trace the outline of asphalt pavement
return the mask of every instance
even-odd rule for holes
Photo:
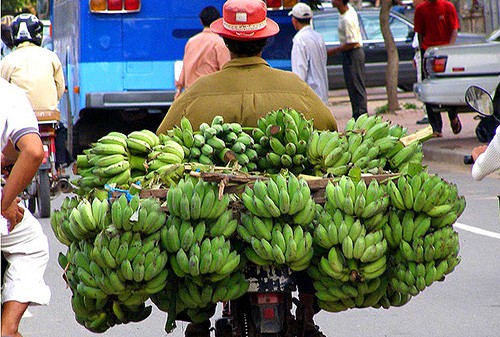
[[[479,121],[475,120],[476,113],[460,113],[459,115],[462,125],[462,130],[458,135],[453,134],[447,114],[442,112],[443,124],[443,137],[430,139],[424,142],[423,147],[425,160],[447,163],[455,165],[463,165],[463,157],[470,154],[473,148],[483,144],[478,141],[475,135],[475,129]],[[428,126],[416,124],[416,122],[424,117],[423,103],[417,100],[413,92],[401,92],[398,93],[399,104],[402,109],[394,113],[386,113],[380,114],[384,119],[407,128],[409,133],[411,133]],[[331,105],[331,109],[338,123],[339,130],[343,129],[347,122],[352,116],[352,112],[348,96],[346,90],[337,90],[329,92],[329,98]],[[368,111],[369,115],[375,114],[378,109],[387,103],[387,96],[385,87],[367,88],[368,98]]]

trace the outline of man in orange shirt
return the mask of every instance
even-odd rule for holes
[[[220,17],[220,13],[214,6],[208,6],[203,9],[200,14],[200,19],[203,26],[203,31],[189,39],[185,47],[183,66],[179,79],[176,83],[176,94],[174,100],[180,95],[182,91],[186,89],[190,86],[200,77],[218,71],[230,58],[229,50],[226,47],[221,37],[210,30],[210,24]]]

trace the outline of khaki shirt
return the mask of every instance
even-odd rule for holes
[[[29,42],[23,42],[13,51],[0,61],[0,76],[24,90],[32,106],[33,110],[37,111],[48,110],[57,110],[59,101],[65,91],[65,86],[61,63],[57,55],[53,52]]]
[[[158,128],[157,133],[164,133],[175,125],[179,125],[182,116],[186,116],[191,122],[193,128],[198,129],[199,125],[204,122],[210,123],[215,115],[223,116],[225,122],[237,122],[244,126],[257,126],[257,120],[272,111],[282,108],[293,108],[301,112],[308,119],[313,118],[315,127],[319,129],[337,130],[337,123],[330,110],[310,87],[295,74],[289,72],[271,68],[268,63],[259,57],[249,57],[247,58],[237,58],[226,63],[220,71],[200,78],[173,103],[164,119]]]

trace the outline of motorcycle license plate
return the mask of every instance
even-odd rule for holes
[[[295,276],[288,266],[266,266],[248,265],[245,269],[245,276],[249,284],[248,292],[288,292],[296,290]]]

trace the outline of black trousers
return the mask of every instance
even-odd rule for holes
[[[430,104],[425,104],[426,111],[428,118],[430,124],[434,132],[442,133],[442,126],[443,122],[442,121],[441,110],[434,106]],[[450,121],[456,118],[458,114],[457,113],[455,108],[450,108],[446,111],[448,112],[448,117]],[[421,49],[422,73],[422,79],[426,78],[425,66],[424,59],[425,50]]]
[[[67,139],[67,129],[61,123],[56,131],[55,143],[56,151],[56,167],[65,166],[69,166],[74,160],[74,159],[69,152],[66,145]]]
[[[357,118],[363,114],[367,113],[367,100],[365,82],[365,55],[362,47],[342,52],[342,62],[344,77],[352,107],[352,117]]]

